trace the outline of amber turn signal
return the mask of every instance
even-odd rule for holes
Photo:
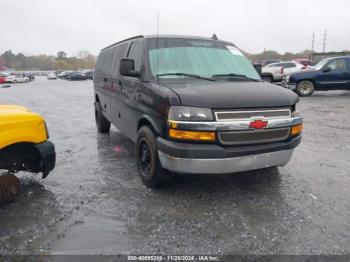
[[[291,133],[292,136],[294,136],[298,135],[302,132],[303,128],[303,124],[297,124],[299,125],[292,126]]]
[[[169,136],[172,138],[180,139],[184,140],[188,140],[207,141],[214,141],[215,139],[215,132],[207,132],[187,131],[171,129],[169,129]]]

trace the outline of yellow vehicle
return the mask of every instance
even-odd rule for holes
[[[48,141],[49,136],[47,127],[43,117],[22,106],[8,105],[0,105],[0,203],[11,201],[19,191],[19,180],[13,174],[19,171],[26,171],[36,173],[42,172],[42,178],[46,178],[49,173],[55,166],[56,157],[54,144]]]

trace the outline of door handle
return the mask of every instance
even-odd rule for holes
[[[107,82],[108,79],[106,78],[104,78],[104,82]]]

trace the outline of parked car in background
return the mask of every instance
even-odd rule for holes
[[[262,66],[263,67],[273,63],[282,62],[282,60],[271,59],[269,60],[262,60],[261,64]]]
[[[22,73],[21,76],[26,77],[28,77],[29,81],[33,81],[35,79],[34,74],[28,73]]]
[[[7,82],[6,81],[6,75],[2,74],[0,74],[0,84]]]
[[[30,78],[19,75],[10,75],[6,77],[6,82],[9,83],[20,83],[27,82],[30,80],[28,79]]]
[[[295,59],[292,61],[302,64],[307,67],[310,66],[311,66],[312,62],[310,59]]]
[[[56,80],[57,79],[57,75],[54,73],[49,73],[47,77],[48,80]]]
[[[302,70],[306,68],[307,67],[299,63],[292,61],[285,61],[287,62],[283,62],[273,63],[268,65],[262,68],[262,74],[261,76],[263,81],[268,82],[281,82],[284,75],[288,75],[294,72],[296,72]]]
[[[345,56],[341,57],[336,57],[323,59],[323,60],[309,70],[305,70],[300,72],[293,73],[290,75],[284,77],[282,85],[288,88],[293,90],[300,96],[309,96],[316,90],[350,90],[350,56]]]
[[[288,75],[292,73],[300,71],[308,68],[308,66],[306,66],[298,62],[292,61],[287,61],[289,62],[285,62],[281,63],[283,68],[283,75]]]
[[[81,73],[74,73],[70,75],[66,78],[66,79],[70,81],[73,81],[86,80],[88,79],[86,75]]]
[[[85,74],[86,77],[88,78],[86,79],[93,80],[94,71],[89,71],[85,72]]]
[[[72,71],[65,71],[61,73],[58,75],[58,78],[63,79],[65,79],[69,76],[75,72]]]
[[[283,74],[283,67],[281,63],[279,62],[277,63],[272,63],[262,67],[262,70],[261,77],[264,82],[278,82],[282,80]]]

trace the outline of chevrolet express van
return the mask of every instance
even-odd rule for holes
[[[136,161],[140,177],[145,185],[151,187],[159,186],[162,182],[170,179],[173,173],[198,174],[220,174],[283,166],[290,160],[294,149],[301,142],[302,120],[295,109],[299,98],[294,92],[272,84],[262,82],[259,75],[248,60],[235,45],[229,42],[199,37],[175,36],[138,36],[121,41],[102,49],[98,57],[94,77],[95,115],[98,132],[109,133],[111,123],[121,131],[135,143]]]

